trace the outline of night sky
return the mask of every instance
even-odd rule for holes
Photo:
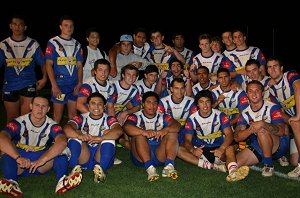
[[[212,36],[220,36],[222,31],[238,28],[244,30],[247,36],[247,41],[248,45],[259,47],[267,58],[268,56],[275,55],[282,57],[286,68],[291,69],[295,69],[299,68],[298,57],[300,42],[299,40],[300,32],[295,30],[300,23],[297,19],[298,17],[294,5],[270,5],[266,7],[262,7],[259,3],[254,1],[224,2],[224,4],[218,4],[212,1],[207,2],[201,1],[198,2],[201,6],[189,3],[185,0],[180,4],[173,1],[140,1],[136,2],[118,1],[107,1],[108,6],[97,6],[95,2],[87,1],[83,1],[81,5],[77,5],[64,1],[64,3],[47,5],[50,2],[43,1],[43,5],[34,5],[40,7],[37,11],[30,4],[23,5],[16,3],[12,6],[6,8],[2,7],[0,14],[0,39],[3,40],[11,34],[8,24],[12,15],[16,13],[20,13],[26,16],[28,28],[26,34],[38,41],[44,50],[49,39],[59,34],[59,18],[65,14],[72,16],[75,22],[75,29],[73,37],[85,45],[85,30],[91,27],[97,27],[101,35],[100,47],[107,52],[114,43],[118,41],[121,34],[126,33],[131,33],[136,27],[145,27],[148,32],[152,29],[161,29],[165,34],[165,44],[171,44],[171,37],[173,32],[178,31],[185,33],[187,47],[199,54],[198,40],[198,36],[203,33],[208,33]],[[97,1],[97,4],[104,4],[103,0]],[[283,12],[288,12],[288,14],[283,14]],[[139,10],[133,7],[139,7]]]

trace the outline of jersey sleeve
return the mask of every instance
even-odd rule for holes
[[[63,130],[61,126],[57,124],[55,124],[51,127],[49,136],[51,140],[52,138],[54,141],[56,137],[61,134],[64,134]]]
[[[75,116],[67,122],[71,122],[75,124],[76,124],[78,130],[79,129],[80,129],[82,125],[83,121],[83,116],[81,115],[77,115]]]
[[[134,114],[130,114],[127,118],[124,124],[125,125],[126,124],[137,125],[137,116]]]
[[[82,84],[80,88],[79,87],[78,97],[87,97],[91,95],[92,91],[92,90],[89,84]]]
[[[228,127],[231,127],[229,118],[227,117],[225,113],[221,112],[220,116],[221,124],[221,129],[223,130]]]
[[[14,120],[10,121],[10,122],[6,124],[5,128],[3,130],[7,132],[10,135],[11,139],[14,139],[19,137],[20,135],[21,126],[20,123],[15,120]]]
[[[284,123],[283,112],[281,109],[282,108],[278,105],[274,105],[274,107],[273,105],[270,111],[271,113],[271,123],[273,124],[277,124]]]
[[[193,134],[194,132],[193,123],[191,119],[189,118],[191,117],[189,117],[186,122],[185,125],[185,130],[184,130],[186,134]]]

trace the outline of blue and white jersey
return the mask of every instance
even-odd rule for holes
[[[147,86],[145,82],[145,81],[144,77],[143,79],[139,80],[138,81],[134,83],[138,89],[140,94],[141,99],[142,99],[142,95],[147,92],[149,91],[153,91],[154,93],[154,90],[155,92],[156,82],[150,87]]]
[[[98,119],[94,119],[90,117],[90,112],[82,114],[73,117],[69,122],[75,123],[77,127],[77,129],[81,131],[84,134],[89,134],[93,136],[102,136],[104,131],[107,130],[111,129],[111,127],[115,124],[119,124],[118,120],[113,116],[110,116],[105,113],[103,113],[102,117]]]
[[[168,75],[165,80],[163,80],[164,85],[165,83],[166,88],[160,96],[161,98],[172,94],[171,90],[170,89],[171,83],[174,79],[174,77],[171,72],[172,71],[167,71],[168,73]],[[187,78],[182,74],[181,73],[181,77],[184,81],[186,86],[187,80]]]
[[[237,127],[239,125],[243,125],[248,126],[250,123],[251,122],[261,121],[262,120],[268,123],[274,124],[283,123],[284,123],[283,117],[283,113],[280,106],[269,101],[265,100],[263,100],[263,104],[261,108],[257,111],[253,111],[250,105],[245,109],[243,110],[238,119]]]
[[[170,115],[175,119],[182,125],[180,126],[184,126],[187,118],[193,113],[197,111],[197,107],[194,103],[194,99],[190,97],[186,96],[184,96],[184,97],[180,103],[173,102],[172,95],[170,95],[165,97],[160,100],[158,108],[158,112],[162,113],[166,113]]]
[[[4,129],[6,131],[10,134],[12,140],[17,142],[16,146],[22,149],[32,151],[37,151],[44,150],[47,146],[48,143],[52,143],[55,139],[57,135],[64,134],[62,128],[57,123],[47,116],[45,121],[42,125],[38,127],[34,125],[31,121],[30,117],[30,113],[19,117],[8,123]]]
[[[195,97],[197,93],[203,90],[207,90],[208,89],[213,85],[214,85],[210,79],[209,82],[208,86],[203,88],[202,86],[201,88],[200,82],[199,82],[192,87],[193,97]]]
[[[253,111],[250,105],[244,110],[243,110],[238,119],[237,126],[241,125],[248,126],[250,125],[250,122],[254,122],[263,120],[268,123],[275,124],[284,123],[283,113],[280,105],[278,105],[266,100],[263,100],[263,104],[261,108],[257,111]],[[253,134],[250,135],[250,140],[252,140],[252,141],[257,139],[257,136]]]
[[[192,63],[196,65],[195,71],[196,70],[201,66],[205,66],[209,69],[209,73],[214,74],[216,74],[219,68],[225,68],[229,70],[230,72],[234,71],[234,65],[229,59],[225,57],[221,54],[213,52],[213,53],[211,56],[207,57],[203,56],[202,53],[197,54],[194,58]]]
[[[188,118],[186,123],[185,126],[185,133],[188,134],[194,134],[196,137],[199,144],[199,145],[203,145],[206,147],[219,147],[223,144],[224,140],[224,135],[225,137],[224,131],[227,127],[231,127],[230,122],[228,118],[224,113],[219,111],[220,110],[212,109],[212,111],[210,115],[206,117],[201,116],[199,111],[198,111],[194,113]]]
[[[218,109],[222,112],[223,112],[231,119],[233,118],[232,115],[237,114],[241,111],[245,109],[248,105],[248,98],[246,94],[243,90],[239,90],[236,92],[235,92],[232,90],[225,92],[221,89],[220,84],[219,86],[213,89],[212,91],[213,99],[214,104],[222,93],[225,97],[225,99],[218,105]]]
[[[108,99],[109,96],[113,94],[114,90],[114,88],[111,83],[112,82],[106,81],[106,86],[103,86],[99,83],[95,77],[90,77],[87,81],[83,83],[79,89],[78,96],[79,97],[87,97],[91,95],[93,93],[98,92],[102,94],[105,98],[106,99]]]
[[[48,42],[47,47],[45,55],[46,59],[49,59],[53,61],[53,65],[54,75],[56,79],[57,84],[61,86],[78,84],[77,62],[83,62],[83,56],[81,46],[79,42],[72,38],[69,41],[59,36],[55,36],[57,37],[51,38]]]
[[[293,83],[298,80],[300,79],[300,78],[299,74],[294,70],[290,70],[292,71],[285,72],[283,75],[282,79],[277,82],[276,84],[271,87],[270,88],[270,93],[275,96],[280,103],[285,112],[289,115],[292,116],[296,115],[296,104],[295,100],[294,93]]]
[[[261,65],[266,65],[266,61],[264,56],[260,49],[256,47],[250,46],[249,47],[243,50],[241,50],[235,49],[228,57],[234,64],[236,68],[242,67],[243,68],[245,67],[246,63],[249,59],[254,59],[259,61]]]
[[[134,105],[132,106],[139,106],[141,105],[140,94],[135,84],[131,85],[129,89],[123,88],[120,83],[120,81],[113,81],[112,85],[114,89],[114,90],[113,94],[108,97],[107,102],[113,103],[114,105],[116,115],[122,111],[124,111],[123,110],[128,102],[130,102]]]
[[[269,100],[273,102],[275,102],[269,97],[273,97],[270,94],[270,88],[268,84],[271,79],[269,76],[264,76],[262,80],[260,82],[263,84],[264,88],[264,94],[263,98],[267,100]],[[241,85],[242,89],[246,92],[246,88],[248,84],[248,83],[252,81],[248,76],[244,76],[246,77],[245,79]]]
[[[236,48],[235,48],[231,50],[229,50],[225,49],[222,54],[224,56],[228,58],[229,58],[230,54],[234,52]]]
[[[138,55],[143,58],[147,58],[147,55],[151,49],[150,45],[148,44],[150,43],[145,42],[145,44],[141,47],[137,47],[134,43],[133,46],[133,50],[134,54]]]
[[[143,110],[141,110],[137,112],[128,116],[126,121],[125,124],[131,124],[136,126],[144,130],[152,130],[157,131],[162,129],[168,126],[168,124],[172,118],[170,115],[166,114],[158,113],[152,118],[150,118],[146,117]],[[160,143],[160,140],[155,139],[153,138],[149,138],[148,141],[149,144],[153,144],[156,145]]]
[[[15,41],[10,36],[0,43],[0,67],[5,66],[4,74],[4,78],[3,91],[12,91],[19,90],[30,85],[36,84],[36,80],[35,65],[41,66],[45,64],[45,58],[40,46],[38,42],[30,37],[26,37],[21,41]]]
[[[181,51],[176,50],[184,57],[185,61],[185,65],[189,66],[193,63],[193,59],[195,55],[195,53],[191,50],[184,47],[185,48]]]

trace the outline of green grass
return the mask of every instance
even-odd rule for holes
[[[147,179],[147,174],[144,168],[140,167],[135,167],[131,162],[129,158],[129,151],[122,148],[117,148],[117,156],[124,162],[120,165],[115,165],[109,170],[106,181],[98,184],[93,182],[93,172],[88,170],[83,170],[83,180],[80,186],[60,196],[63,197],[92,197],[90,198],[99,197],[166,197],[232,197],[298,197],[300,192],[299,182],[281,178],[276,176],[265,178],[261,176],[260,172],[251,170],[248,177],[242,181],[233,183],[229,183],[225,180],[227,173],[218,172],[213,170],[206,170],[186,163],[179,159],[176,159],[175,164],[179,174],[179,178],[175,180],[160,177],[157,181],[149,183]],[[55,196],[55,188],[56,184],[55,175],[52,171],[49,175],[30,177],[24,177],[19,179],[20,186],[24,194],[24,197],[32,197],[49,198]],[[292,167],[280,167],[276,161],[276,170],[287,173]],[[158,167],[158,172],[161,173],[163,167]]]
[[[93,183],[93,172],[85,170],[83,173],[83,180],[80,186],[59,197],[70,197],[74,198],[81,197],[89,198],[102,197],[190,197],[203,197],[207,198],[214,197],[226,197],[230,198],[237,197],[298,197],[300,193],[300,182],[282,178],[275,176],[268,178],[262,177],[260,172],[250,170],[249,176],[245,180],[233,183],[226,182],[227,173],[218,172],[213,170],[205,170],[186,163],[179,159],[176,159],[175,166],[179,173],[179,178],[175,180],[160,177],[157,181],[149,183],[147,179],[147,174],[144,168],[134,166],[129,159],[129,151],[122,148],[117,148],[117,157],[124,161],[122,164],[113,166],[109,171],[105,183]],[[55,174],[52,172],[46,175],[20,178],[19,183],[25,198],[52,198],[55,194],[55,187],[56,185]],[[294,169],[290,166],[286,167],[280,167],[277,161],[275,163],[275,170],[285,173]],[[0,103],[0,113],[1,111],[0,121],[1,129],[5,124],[5,115],[2,101]],[[158,167],[158,173],[161,173],[163,167]],[[0,178],[3,175],[0,169]]]

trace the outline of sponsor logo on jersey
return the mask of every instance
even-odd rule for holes
[[[192,130],[192,124],[190,122],[186,122],[185,126],[185,130]]]
[[[8,128],[13,132],[16,132],[18,128],[17,124],[14,122],[10,122],[5,126]]]
[[[272,112],[272,119],[274,120],[283,119],[283,112],[280,110],[276,110]]]
[[[80,124],[82,122],[82,118],[81,117],[77,115],[78,116],[75,116],[71,119],[73,120],[77,123]]]
[[[287,76],[288,81],[290,82],[291,81],[294,76],[295,78],[295,76],[299,78],[300,77],[298,73],[294,71],[292,72],[290,72]]]
[[[119,121],[114,117],[110,117],[108,120],[108,125],[113,125],[111,124],[115,123]]]
[[[55,133],[62,132],[62,127],[58,125],[55,125],[53,128],[53,132]]]

